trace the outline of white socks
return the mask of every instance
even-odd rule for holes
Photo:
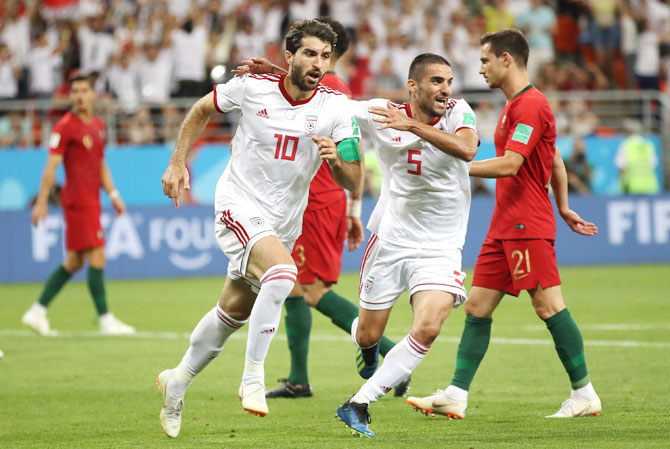
[[[582,387],[575,390],[571,390],[571,398],[586,402],[594,400],[597,395],[590,381],[588,384]]]
[[[278,264],[268,269],[260,279],[261,287],[250,315],[249,319],[248,336],[246,350],[246,361],[243,379],[248,379],[254,377],[259,377],[258,364],[261,363],[260,376],[263,376],[262,364],[266,357],[272,340],[277,330],[281,317],[283,303],[293,289],[297,276],[297,269],[294,265],[284,264]]]
[[[408,377],[424,358],[430,347],[422,344],[412,337],[410,333],[399,342],[387,353],[381,366],[375,373],[361,388],[351,400],[351,402],[362,403],[369,403],[377,400],[387,393],[400,382]]]
[[[463,402],[467,401],[468,395],[468,391],[460,388],[453,385],[449,385],[446,389],[445,392],[450,398],[456,401]]]
[[[202,318],[193,331],[190,338],[190,345],[182,360],[175,370],[175,376],[185,392],[195,376],[203,370],[222,350],[227,339],[238,329],[244,325],[246,321],[239,321],[232,318],[223,311],[218,304]]]

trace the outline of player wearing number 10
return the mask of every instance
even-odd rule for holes
[[[525,36],[517,30],[503,30],[485,34],[481,39],[481,73],[491,88],[501,88],[507,99],[495,135],[496,158],[471,163],[470,175],[496,179],[496,202],[490,227],[476,262],[471,292],[465,307],[467,316],[458,351],[454,378],[446,390],[424,398],[408,397],[409,404],[429,414],[440,414],[459,419],[464,418],[469,387],[489,344],[493,313],[506,293],[517,297],[521,290],[527,290],[537,315],[544,320],[553,338],[557,352],[569,376],[572,386],[571,396],[551,418],[566,418],[597,415],[601,410],[601,403],[588,376],[581,333],[563,302],[554,248],[556,224],[547,185],[551,184],[559,213],[572,230],[586,236],[597,233],[597,226],[584,220],[568,206],[566,171],[560,153],[555,145],[556,133],[554,116],[545,97],[530,82],[526,71],[529,49]]]
[[[184,163],[185,157],[210,116],[220,112],[241,110],[241,118],[232,143],[232,158],[217,184],[215,196],[215,233],[219,245],[230,261],[221,298],[216,306],[204,316],[192,333],[189,347],[181,362],[175,369],[162,371],[157,381],[164,394],[161,424],[167,436],[176,437],[180,430],[184,394],[189,384],[223,348],[228,337],[248,320],[249,324],[245,364],[239,394],[243,408],[250,413],[262,416],[267,414],[263,364],[280,320],[283,303],[295,284],[297,270],[290,253],[302,227],[302,216],[307,204],[309,184],[323,161],[327,161],[335,182],[352,191],[359,185],[361,176],[358,126],[344,95],[318,84],[328,67],[336,36],[331,27],[318,21],[307,20],[293,23],[287,32],[285,57],[290,69],[286,75],[246,75],[214,87],[214,91],[201,99],[193,106],[182,125],[171,161],[163,177],[164,192],[178,204],[179,194],[188,187],[188,175]]]

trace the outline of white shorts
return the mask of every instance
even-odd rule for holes
[[[232,280],[245,279],[251,286],[253,291],[257,292],[260,288],[260,282],[256,279],[246,276],[248,260],[251,250],[257,241],[265,237],[277,234],[270,224],[253,204],[248,203],[243,206],[229,203],[225,209],[216,213],[215,228],[215,234],[218,245],[229,260],[228,275]],[[295,241],[288,242],[281,241],[290,255]]]
[[[361,266],[359,288],[360,307],[370,310],[382,310],[391,308],[404,291],[409,290],[410,300],[414,293],[427,290],[437,290],[451,293],[455,295],[454,309],[466,301],[467,294],[463,285],[466,275],[461,269],[461,251],[457,249],[446,250],[442,249],[429,250],[425,249],[416,249],[399,246],[383,241],[373,234],[366,248]]]

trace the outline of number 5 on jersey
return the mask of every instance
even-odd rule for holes
[[[406,171],[410,174],[421,175],[421,165],[422,163],[420,159],[421,154],[421,150],[408,150],[408,163],[416,166],[416,168],[412,170],[411,168]]]
[[[274,136],[277,140],[276,149],[274,156],[275,159],[280,159],[294,161],[296,156],[299,139],[299,137],[287,136],[280,134],[274,134]],[[289,150],[289,144],[291,147]]]

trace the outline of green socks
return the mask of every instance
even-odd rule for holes
[[[572,389],[577,389],[587,385],[590,381],[586,366],[582,336],[577,326],[568,309],[564,309],[545,320],[548,329],[552,335],[557,353],[569,376],[572,385]]]
[[[46,308],[49,304],[58,293],[66,282],[70,279],[71,275],[61,264],[57,269],[52,272],[45,285],[38,302]]]
[[[466,316],[465,325],[459,345],[458,349],[455,373],[451,384],[464,390],[468,390],[481,361],[486,353],[490,339],[491,331],[492,318],[481,318],[471,315]]]
[[[103,270],[97,268],[89,267],[88,272],[87,281],[89,290],[94,302],[98,315],[102,315],[108,312],[104,282]]]
[[[288,297],[284,303],[286,308],[285,323],[288,343],[291,355],[291,370],[287,381],[294,385],[299,385],[308,383],[308,355],[309,339],[312,322],[312,317],[310,308],[301,295],[294,297]]]

